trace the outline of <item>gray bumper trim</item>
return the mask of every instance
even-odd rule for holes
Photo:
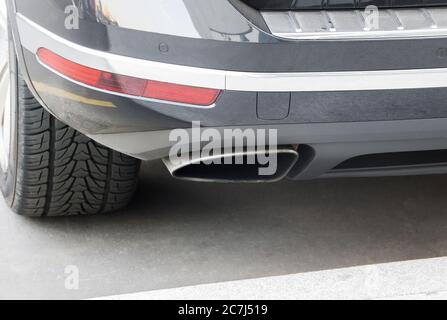
[[[243,130],[247,128],[262,129],[276,129],[278,134],[278,145],[286,145],[303,144],[311,147],[315,153],[307,163],[292,170],[290,178],[304,180],[326,176],[362,176],[366,174],[357,172],[339,173],[329,173],[333,168],[344,161],[356,156],[378,153],[447,149],[447,119],[427,119],[425,120],[409,120],[316,124],[304,124],[270,125],[250,127],[238,127]],[[177,142],[169,140],[170,130],[161,131],[89,135],[89,137],[108,147],[143,160],[155,160],[168,156],[170,148]],[[434,168],[420,168],[420,170],[397,171],[393,173],[389,169],[382,171],[370,172],[369,175],[394,175],[428,173],[442,173],[447,172],[446,166]],[[226,129],[234,129],[230,127],[216,127],[221,133]]]
[[[42,27],[20,14],[16,14],[21,43],[25,48],[35,54],[40,47],[45,47],[70,60],[86,66],[119,74],[154,80],[193,86],[239,91],[248,91],[252,92],[263,91],[271,92],[348,91],[402,89],[435,88],[447,87],[447,68],[399,70],[367,71],[323,72],[279,73],[263,73],[226,71],[183,66],[156,62],[118,55],[92,49],[78,45],[60,37]]]

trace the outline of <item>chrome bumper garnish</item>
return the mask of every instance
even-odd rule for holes
[[[268,26],[273,34],[278,37],[292,39],[323,39],[334,40],[338,39],[399,38],[432,37],[447,36],[447,7],[433,8],[393,9],[381,9],[377,11],[361,10],[317,11],[299,11],[263,12],[262,14]]]

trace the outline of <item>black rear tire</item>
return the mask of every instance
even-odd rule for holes
[[[96,214],[114,211],[125,207],[131,199],[136,188],[140,161],[103,146],[56,119],[39,104],[17,70],[17,63],[13,48],[10,54],[14,56],[11,68],[11,149],[8,168],[5,173],[0,168],[0,177],[1,189],[8,205],[18,214],[31,217],[60,216],[84,214]]]
[[[136,188],[140,161],[112,150],[99,144],[56,119],[43,108],[36,100],[23,80],[18,78],[17,119],[17,132],[16,137],[17,155],[16,160],[11,169],[15,169],[15,179],[14,193],[9,204],[14,211],[22,215],[36,217],[87,214],[94,214],[114,211],[125,207],[131,199]]]

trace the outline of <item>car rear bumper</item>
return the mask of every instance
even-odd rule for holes
[[[109,8],[108,20],[97,14],[92,21],[86,8],[79,30],[67,30],[61,26],[65,17],[64,8],[60,2],[51,6],[46,2],[37,7],[32,2],[17,0],[16,33],[23,49],[22,59],[35,91],[47,109],[61,120],[109,147],[145,160],[165,157],[172,143],[168,139],[169,131],[176,128],[190,128],[192,121],[200,121],[204,127],[277,128],[280,144],[299,144],[309,147],[302,152],[307,154],[291,174],[295,178],[304,179],[322,176],[356,175],[355,171],[341,173],[331,172],[341,162],[362,154],[441,149],[447,149],[447,35],[394,37],[382,39],[322,40],[284,39],[271,34],[252,11],[241,13],[227,1],[173,1],[135,2],[136,9],[148,8],[166,14],[179,14],[184,27],[171,29],[165,24],[144,24],[127,20]],[[59,76],[39,63],[35,53],[43,46],[65,58],[85,66],[123,75],[185,85],[220,89],[224,91],[215,104],[206,108],[130,97],[94,89]],[[416,172],[427,173],[444,172],[444,166],[401,168],[395,173]],[[394,172],[387,170],[369,170],[370,175]],[[214,21],[228,21],[220,25],[214,25]],[[183,6],[181,11],[174,10],[175,5]],[[55,19],[44,19],[50,12]]]
[[[386,166],[368,165],[337,170],[337,166],[351,159],[365,155],[397,154],[407,152],[413,152],[422,153],[434,150],[447,150],[447,119],[430,119],[422,120],[381,121],[367,122],[272,125],[254,126],[238,126],[237,129],[277,129],[278,145],[292,145],[300,143],[298,151],[300,157],[298,162],[288,175],[290,179],[303,180],[319,178],[404,175],[419,174],[434,174],[447,173],[447,161],[445,157],[431,162],[414,164],[410,161],[400,165]],[[175,142],[169,140],[170,130],[153,131],[111,134],[95,134],[89,136],[100,143],[113,147],[122,152],[144,160],[153,160],[166,157]],[[214,127],[224,136],[223,131],[235,127]],[[191,144],[199,141],[192,140]]]
[[[119,5],[121,1],[102,1],[103,5],[109,4],[106,18],[104,13],[97,10],[93,13],[85,5],[81,7],[79,29],[65,29],[66,17],[65,8],[73,2],[66,0],[34,1],[16,0],[18,12],[50,32],[74,44],[108,53],[150,61],[182,66],[194,67],[215,70],[262,73],[321,72],[393,70],[447,68],[447,58],[441,58],[447,35],[442,35],[418,37],[408,36],[396,39],[371,39],[367,41],[356,39],[341,41],[328,39],[322,40],[294,40],[275,36],[263,18],[261,12],[238,5],[237,9],[232,4],[241,1],[229,0],[173,0],[133,1],[131,5]],[[90,1],[82,0],[82,4]]]
[[[44,47],[76,63],[93,68],[123,75],[172,83],[232,91],[253,92],[325,92],[379,90],[439,88],[447,88],[447,68],[436,68],[381,70],[318,72],[245,72],[194,67],[157,62],[119,55],[93,49],[71,42],[44,28],[19,13],[17,17],[18,28],[21,35],[21,45],[30,52],[36,54],[39,48]],[[447,24],[444,33],[447,37]]]

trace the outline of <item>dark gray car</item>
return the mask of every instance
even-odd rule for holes
[[[343,0],[339,1],[293,0],[0,0],[0,94],[1,126],[0,143],[1,185],[6,201],[17,213],[28,216],[50,216],[109,212],[123,207],[129,202],[135,189],[140,161],[163,159],[175,177],[200,181],[233,182],[277,181],[283,178],[299,180],[315,178],[447,173],[447,0]],[[194,135],[194,123],[213,130],[213,135],[225,146],[225,129],[242,133],[243,148],[222,148],[221,152],[201,156],[200,151],[209,140],[203,135]],[[181,128],[193,138],[183,145],[198,145],[199,157],[183,157],[193,149],[179,148],[182,161],[174,163],[169,156],[176,143],[171,134]],[[277,169],[267,177],[259,174],[262,162],[234,163],[228,160],[272,155],[277,156]],[[275,133],[275,148],[258,148],[266,142],[249,142],[250,130]]]

